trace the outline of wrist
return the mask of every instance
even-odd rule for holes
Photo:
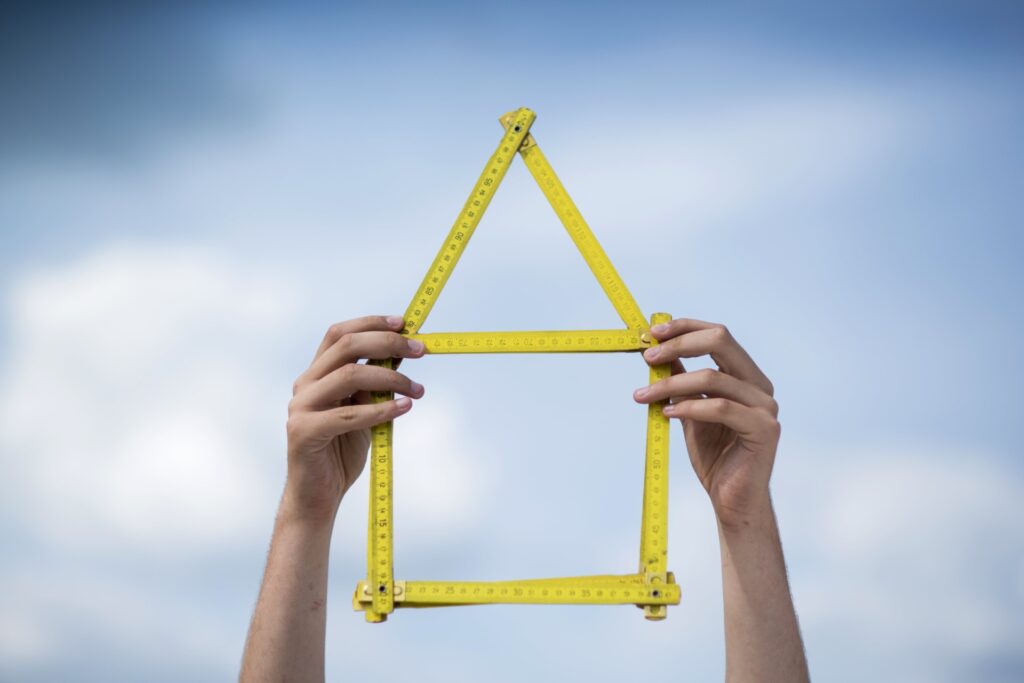
[[[332,530],[337,511],[341,500],[341,496],[331,500],[317,500],[313,501],[298,492],[287,482],[279,505],[277,517],[279,524],[291,527],[298,527],[311,531],[327,532],[329,534]]]
[[[736,501],[726,502],[713,500],[713,506],[720,531],[725,534],[734,535],[754,531],[762,531],[771,527],[774,523],[774,509],[769,492],[767,488],[761,493],[748,497],[740,503]]]

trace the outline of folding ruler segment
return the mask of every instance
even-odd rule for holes
[[[655,313],[649,324],[530,133],[536,114],[523,107],[500,118],[505,132],[405,313],[404,336],[421,340],[430,354],[481,353],[634,352],[656,345],[649,328],[671,318],[667,313]],[[627,328],[617,330],[427,333],[419,332],[518,151]],[[368,621],[381,622],[397,607],[429,607],[483,604],[632,604],[643,607],[647,619],[664,619],[667,605],[680,603],[680,592],[671,572],[667,572],[668,419],[661,413],[666,401],[648,407],[648,418],[639,573],[493,582],[437,581],[395,581],[393,568],[392,481],[393,422],[378,425],[371,429],[371,459],[368,528],[367,579],[357,584],[352,607],[364,611]],[[651,367],[649,375],[652,382],[670,375],[668,364]],[[374,392],[373,399],[378,402],[394,399],[394,392]],[[397,367],[397,359],[370,362],[389,368]]]
[[[528,169],[556,213],[617,312],[628,327],[639,330],[646,330],[647,320],[579,211],[540,149],[532,135],[528,135],[520,149],[520,153]],[[516,113],[512,112],[500,118],[500,122],[508,129],[515,125]]]
[[[401,607],[435,607],[488,604],[643,604],[646,609],[662,609],[669,604],[678,604],[681,592],[670,572],[664,585],[649,582],[644,574],[484,582],[395,581],[395,604]],[[354,607],[360,609],[373,604],[370,587],[364,580],[357,584]]]

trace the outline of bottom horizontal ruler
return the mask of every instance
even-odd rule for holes
[[[394,604],[395,608],[410,607],[432,607],[479,604],[583,604],[606,605],[612,604],[657,605],[675,605],[680,603],[680,590],[670,571],[665,582],[647,581],[644,574],[612,575],[490,582],[394,581]],[[354,610],[372,609],[372,593],[366,581],[359,581],[353,600]]]

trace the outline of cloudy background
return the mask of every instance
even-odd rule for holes
[[[1024,474],[1019,443],[1021,292],[1024,15],[1008,3],[805,3],[715,10],[637,3],[518,4],[250,7],[67,5],[2,10],[0,47],[0,681],[215,681],[235,677],[283,478],[285,410],[291,387],[331,322],[369,313],[401,313],[500,134],[497,116],[521,105],[538,111],[535,135],[644,310],[726,322],[776,384],[784,429],[772,486],[812,673],[820,681],[1007,681],[1024,679]],[[399,578],[493,579],[633,571],[637,561],[645,414],[630,396],[647,374],[637,355],[428,358],[403,365],[428,391],[396,429],[396,562]],[[636,608],[495,607],[397,612],[385,625],[367,625],[348,602],[365,565],[365,481],[342,504],[332,551],[327,667],[331,680],[514,681],[534,678],[716,680],[724,670],[717,540],[711,508],[692,473],[675,426],[669,559],[684,596],[665,622],[645,622]],[[514,165],[426,328],[432,331],[612,327],[616,317],[521,163]]]

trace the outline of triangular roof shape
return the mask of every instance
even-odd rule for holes
[[[521,156],[528,169],[628,330],[641,332],[649,328],[647,320],[586,222],[543,154],[529,130],[537,116],[531,110],[524,108],[506,114],[499,119],[505,130],[505,134],[486,165],[405,313],[406,326],[402,333],[418,334],[462,255],[517,153]]]
[[[406,311],[403,335],[423,341],[428,353],[581,352],[640,351],[657,343],[650,335],[650,326],[670,320],[669,314],[657,313],[647,320],[529,132],[537,115],[525,107],[500,117],[504,133]],[[517,153],[522,159],[624,323],[624,328],[607,330],[423,333],[421,329]],[[395,581],[393,568],[392,493],[392,421],[374,426],[371,431],[370,486],[368,529],[367,579],[358,583],[352,606],[365,612],[368,622],[382,622],[395,608],[506,603],[529,604],[632,604],[642,607],[648,619],[664,619],[668,604],[679,604],[680,592],[667,568],[667,531],[669,430],[663,402],[648,404],[639,572],[630,574],[491,582],[441,581]],[[653,382],[670,376],[669,365],[651,366],[648,379]],[[374,392],[374,401],[393,400],[393,392]],[[369,361],[388,367],[397,367],[398,360]]]

